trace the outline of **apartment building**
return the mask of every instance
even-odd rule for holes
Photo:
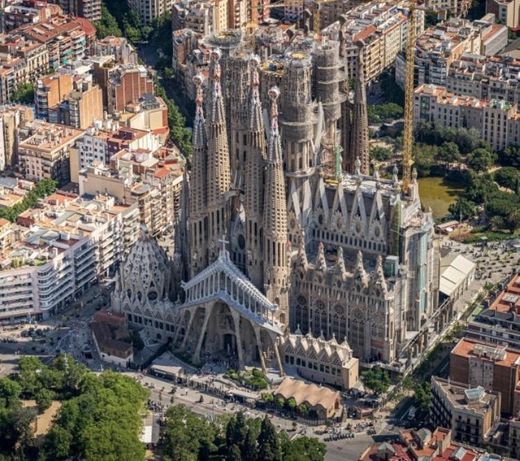
[[[81,136],[83,132],[69,127],[42,122],[35,123],[30,130],[30,134],[27,138],[20,140],[18,145],[19,165],[20,170],[26,179],[32,180],[51,179],[55,179],[61,185],[67,184],[70,180],[70,172],[69,163],[70,151],[77,139]]]
[[[23,36],[46,46],[49,54],[49,64],[51,68],[56,69],[61,66],[81,59],[85,57],[87,52],[95,38],[96,29],[91,22],[84,18],[72,18],[68,16],[54,16],[46,21],[35,25],[29,25],[21,27],[16,31]]]
[[[388,2],[373,1],[360,5],[346,12],[342,17],[341,22],[337,22],[324,29],[323,33],[335,36],[340,30],[346,42],[346,51],[348,76],[351,80],[357,78],[358,73],[359,53],[361,52],[363,60],[365,80],[369,82],[374,80],[386,69],[394,65],[397,55],[405,48],[408,32],[408,3],[404,1],[394,1]],[[424,11],[416,10],[416,35],[421,35],[424,30]]]
[[[10,102],[13,95],[19,85],[32,82],[41,75],[47,73],[49,68],[49,56],[48,51],[45,46],[31,40],[26,39],[19,35],[13,35],[0,37],[0,104],[5,104]]]
[[[492,345],[501,345],[506,344],[510,347],[515,349],[520,350],[520,274],[514,274],[502,290],[499,291],[494,299],[488,306],[487,302],[480,314],[474,319],[468,322],[466,333],[467,337]]]
[[[283,8],[283,19],[288,22],[296,22],[303,17],[304,5],[304,0],[287,0],[283,2],[284,7]]]
[[[101,20],[101,8],[102,0],[50,0],[54,3],[58,4],[63,9],[64,13],[72,16],[76,16],[83,17],[91,21],[97,21]]]
[[[492,346],[467,338],[462,338],[450,353],[450,380],[473,388],[480,386],[489,392],[495,392],[500,394],[502,415],[517,415],[520,408],[520,352],[501,345]]]
[[[33,113],[30,107],[17,105],[15,106],[4,106],[0,107],[0,172],[8,169],[12,169],[16,166],[18,158],[18,129],[24,124],[33,120]]]
[[[137,239],[139,228],[137,207],[116,205],[113,198],[99,196],[93,199],[77,198],[69,194],[55,193],[45,200],[42,208],[28,210],[21,215],[18,221],[18,237],[8,246],[0,247],[0,323],[4,324],[31,319],[46,318],[67,307],[72,300],[100,278],[110,274]]]
[[[95,40],[93,44],[92,51],[92,56],[112,56],[118,64],[138,64],[138,57],[135,48],[130,44],[126,38],[109,36],[102,39]]]
[[[35,186],[35,182],[8,176],[0,176],[0,208],[12,207],[18,203],[22,202],[27,195]]]
[[[224,0],[212,0],[208,1],[204,0],[185,0],[184,2],[174,3],[172,13],[172,30],[174,31],[185,28],[190,29],[202,35],[207,35],[213,33],[218,33],[230,28],[229,21],[228,2]]]
[[[516,32],[520,29],[520,0],[486,0],[486,13],[491,13],[495,15],[498,20],[509,28]]]
[[[158,18],[166,13],[170,12],[173,4],[173,0],[128,0],[128,3],[131,9],[133,9],[139,16],[143,24],[149,24]]]
[[[438,14],[443,14],[443,17],[450,16],[465,17],[467,14],[471,5],[471,0],[425,0],[418,3],[426,9],[435,12]]]
[[[452,432],[448,429],[439,427],[432,432],[428,429],[424,428],[416,430],[407,430],[401,431],[397,440],[392,440],[376,443],[365,450],[359,458],[359,461],[501,461],[502,457],[489,455],[481,450],[462,445],[452,441]]]
[[[18,35],[12,35],[7,37],[6,41],[0,46],[0,51],[15,58],[20,58],[24,64],[23,69],[17,74],[17,83],[33,81],[37,77],[48,72],[49,66],[49,54],[44,46],[34,41],[26,39]]]
[[[170,230],[175,218],[180,213],[180,200],[182,185],[182,180],[185,164],[178,152],[163,148],[153,152],[144,150],[132,151],[124,149],[112,156],[109,164],[94,163],[79,174],[79,186],[80,194],[94,195],[102,191],[109,194],[122,204],[137,204],[140,222],[145,225],[152,236],[162,235]]]
[[[481,386],[471,387],[466,384],[460,384],[434,376],[431,380],[432,388],[432,398],[430,408],[430,420],[434,426],[444,427],[450,429],[456,441],[475,446],[481,446],[489,441],[495,424],[500,420],[501,407],[500,394],[492,391],[487,391]]]
[[[106,69],[108,76],[105,89],[107,100],[107,108],[109,113],[113,113],[117,111],[122,112],[130,104],[137,104],[142,97],[147,94],[154,94],[154,86],[153,81],[149,76],[145,67],[141,65],[119,65],[121,66],[110,67]]]
[[[445,86],[451,65],[466,53],[488,55],[493,55],[497,53],[507,45],[507,26],[495,24],[493,15],[488,15],[480,20],[474,21],[458,18],[451,18],[427,30],[416,39],[415,68],[415,81],[418,85],[426,83]],[[400,53],[396,60],[396,82],[404,88],[406,62],[404,53]]]
[[[156,96],[152,94],[145,94],[137,104],[129,104],[125,113],[121,114],[119,120],[127,126],[136,130],[151,131],[153,135],[158,137],[161,145],[166,145],[170,132],[168,124],[168,109],[162,98]]]
[[[49,122],[63,124],[74,128],[83,130],[89,127],[97,120],[103,120],[103,107],[102,92],[99,86],[92,83],[91,79],[75,84],[75,89],[71,92],[56,106],[49,110]]]
[[[451,93],[462,96],[471,96],[480,99],[490,99],[503,100],[512,104],[517,105],[520,101],[520,60],[498,55],[494,56],[488,56],[468,54],[464,54],[450,66],[446,83],[447,90]]]
[[[41,0],[7,0],[0,11],[1,33],[7,33],[17,28],[27,24],[35,24],[46,21],[53,16],[63,14],[63,10],[57,5],[50,4],[46,1]]]
[[[151,131],[140,130],[128,127],[120,127],[116,124],[112,124],[108,121],[100,127],[98,123],[93,127],[89,128],[78,140],[76,144],[78,155],[77,159],[71,156],[71,163],[78,161],[78,171],[98,163],[108,165],[112,157],[119,152],[123,150],[142,152],[155,151],[161,148],[162,144],[160,138]],[[72,177],[72,182],[78,182],[76,177]]]
[[[421,85],[415,90],[414,113],[414,123],[422,122],[432,122],[439,126],[450,128],[465,128],[477,130],[483,139],[491,145],[493,149],[499,151],[510,145],[518,145],[520,141],[520,115],[517,108],[505,101],[497,100],[483,100],[468,96],[457,96],[449,93],[445,87],[433,85]]]
[[[320,13],[319,17],[320,25],[320,29],[323,29],[335,22],[339,20],[344,14],[348,14],[348,12],[362,3],[361,0],[329,0],[320,4]]]
[[[43,77],[37,80],[35,87],[35,113],[36,117],[45,120],[49,120],[49,109],[55,107],[73,90],[74,80],[72,74],[56,73],[51,75]]]

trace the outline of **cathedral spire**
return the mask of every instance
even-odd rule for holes
[[[193,130],[193,147],[196,148],[205,147],[206,138],[205,127],[204,125],[205,121],[203,107],[203,76],[199,74],[192,79],[196,88],[196,99],[195,97],[196,106]]]
[[[251,79],[251,84],[249,106],[249,127],[251,131],[258,131],[263,128],[263,121],[262,110],[259,91],[259,79],[258,68],[260,64],[260,60],[258,56],[252,55],[249,63]]]
[[[289,271],[287,253],[288,230],[287,223],[287,214],[284,176],[280,137],[278,125],[278,111],[277,102],[280,93],[277,87],[269,89],[269,96],[271,100],[271,129],[269,141],[269,151],[266,165],[263,225],[264,239],[264,283],[267,298],[278,305],[278,318],[282,324],[288,325],[288,285]]]
[[[269,92],[269,95],[271,99],[271,130],[269,140],[268,162],[277,163],[277,164],[282,162],[281,144],[279,129],[278,120],[278,109],[277,100],[279,96],[279,89],[276,87],[272,87]]]
[[[259,90],[258,68],[260,61],[257,56],[252,56],[249,62],[251,80],[248,111],[249,117],[246,138],[247,152],[245,160],[244,205],[246,220],[246,264],[247,274],[255,286],[260,289],[263,287],[261,243],[261,235],[263,208],[263,201],[264,165],[266,150],[265,134]]]
[[[210,98],[209,111],[206,128],[207,134],[207,201],[208,219],[207,223],[208,231],[209,256],[210,262],[218,258],[218,242],[222,236],[227,234],[228,222],[228,208],[226,195],[230,189],[230,164],[225,112],[221,86],[220,51],[216,49],[211,52],[210,59]]]
[[[207,229],[206,225],[207,209],[207,142],[205,122],[203,107],[203,77],[200,75],[196,75],[193,80],[196,88],[196,109],[193,132],[193,144],[192,169],[190,181],[189,204],[189,245],[192,251],[189,252],[190,262],[190,276],[194,276],[207,266]]]
[[[364,73],[364,65],[361,48],[359,49],[358,66],[358,74],[355,86],[353,112],[353,119],[350,150],[350,154],[353,159],[359,158],[361,163],[360,168],[361,175],[367,175],[369,171],[369,139],[368,118],[366,94],[366,87]]]

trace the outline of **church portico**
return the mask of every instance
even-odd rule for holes
[[[278,364],[279,360],[276,354],[276,338],[282,334],[282,325],[276,319],[278,306],[267,299],[232,262],[226,247],[227,241],[221,240],[221,248],[217,260],[182,286],[185,292],[185,303],[177,307],[179,313],[187,312],[189,316],[185,335],[180,348],[190,353],[195,363],[218,359],[224,359],[235,363],[236,367],[240,368],[249,363],[259,363],[265,370],[267,362],[274,358]]]

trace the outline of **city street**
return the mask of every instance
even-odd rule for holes
[[[263,418],[265,413],[237,403],[228,403],[217,397],[200,392],[194,389],[177,386],[170,382],[153,377],[133,372],[125,372],[125,374],[136,379],[150,390],[150,397],[152,401],[161,404],[166,408],[172,404],[173,397],[173,404],[182,404],[188,406],[193,412],[210,419],[226,414],[232,414],[243,409],[247,417]],[[327,460],[336,461],[356,460],[366,447],[373,443],[373,437],[361,431],[352,439],[346,439],[329,442],[325,442],[327,446]],[[313,427],[269,413],[270,418],[277,429],[287,431],[289,436],[304,435],[323,439],[326,434],[321,433],[327,428],[323,426]],[[386,425],[384,419],[377,423],[376,431],[381,432]],[[361,422],[358,420],[348,420],[340,426],[344,429],[349,422],[354,426]],[[174,386],[177,390],[172,396],[171,391]],[[341,428],[337,425],[336,430]]]

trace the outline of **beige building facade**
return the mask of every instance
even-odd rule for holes
[[[41,122],[35,125],[35,129],[32,135],[20,142],[18,152],[20,168],[26,178],[31,180],[54,179],[61,185],[67,184],[70,180],[70,170],[69,163],[70,151],[73,147],[75,142],[82,134],[82,132],[69,127]]]
[[[506,101],[496,100],[482,100],[468,96],[457,96],[450,93],[445,88],[434,85],[421,85],[415,91],[414,114],[414,122],[431,122],[439,126],[450,128],[464,128],[477,130],[485,141],[489,143],[495,151],[499,151],[511,145],[517,145],[520,141],[520,116],[517,109]]]

